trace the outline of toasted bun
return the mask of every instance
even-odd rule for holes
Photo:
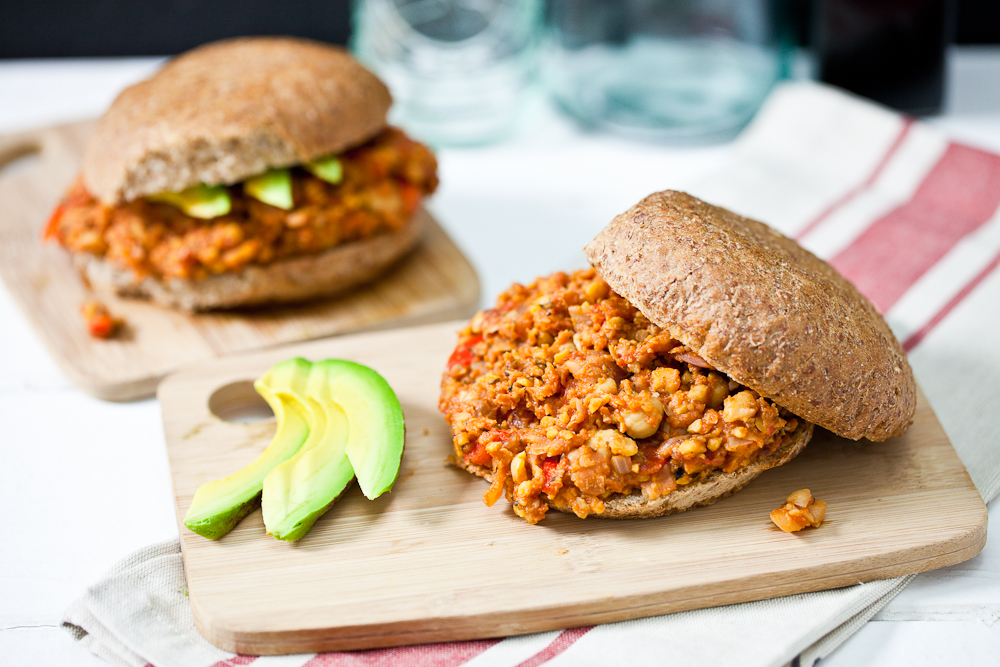
[[[364,142],[383,128],[391,99],[386,86],[342,49],[301,39],[256,37],[236,39],[208,44],[173,59],[154,76],[123,91],[100,120],[84,154],[83,173],[87,188],[109,206],[163,191],[175,192],[200,183],[229,185],[271,168],[299,164]]]
[[[788,462],[804,449],[813,435],[814,425],[807,422],[800,422],[799,427],[780,448],[744,467],[729,473],[718,471],[712,472],[704,479],[679,487],[670,493],[650,502],[639,490],[626,495],[615,494],[604,501],[606,511],[594,516],[617,519],[648,518],[675,513],[714,503],[738,491],[763,472]],[[456,457],[454,462],[457,466],[493,482],[493,474],[490,468],[470,463]],[[570,508],[553,508],[571,514]]]
[[[903,432],[913,420],[916,400],[915,382],[906,355],[884,320],[862,295],[826,263],[767,226],[679,192],[667,191],[653,194],[617,217],[585,249],[587,256],[613,289],[714,367],[799,416],[847,438],[881,441]]]
[[[126,296],[149,298],[162,305],[191,312],[284,302],[292,302],[336,295],[374,279],[415,246],[426,223],[426,214],[421,208],[402,230],[381,234],[341,245],[320,253],[295,257],[261,266],[251,265],[239,273],[213,275],[200,280],[182,279],[158,280],[148,276],[139,278],[130,270],[124,270],[113,266],[103,259],[86,253],[74,253],[74,260],[92,287]]]
[[[711,504],[738,491],[763,472],[788,462],[803,450],[812,437],[814,426],[807,422],[800,422],[799,427],[780,448],[744,467],[729,473],[716,470],[700,481],[679,487],[667,495],[651,501],[647,500],[641,492],[614,496],[605,501],[605,511],[600,516],[607,518],[625,519],[632,518],[648,518],[675,513]]]

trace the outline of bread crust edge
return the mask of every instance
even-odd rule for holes
[[[380,234],[344,244],[319,253],[288,258],[263,266],[251,265],[236,273],[216,274],[203,279],[172,279],[165,281],[148,276],[140,278],[132,271],[115,267],[100,257],[85,253],[74,253],[73,259],[82,276],[94,289],[127,297],[148,299],[160,305],[190,313],[305,301],[322,297],[333,297],[377,278],[416,246],[428,222],[428,214],[421,207],[400,231]]]
[[[812,423],[800,420],[798,428],[780,448],[744,467],[729,473],[718,471],[711,473],[704,479],[676,489],[670,493],[655,500],[647,500],[640,490],[626,495],[618,494],[605,501],[605,512],[591,515],[597,518],[620,519],[633,519],[654,518],[712,504],[729,496],[743,488],[759,475],[767,470],[787,463],[801,452],[812,438],[814,427]],[[470,463],[454,456],[451,462],[458,467],[492,482],[492,470]],[[551,507],[561,512],[572,513],[572,509]]]

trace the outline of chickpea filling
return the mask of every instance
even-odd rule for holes
[[[403,228],[423,199],[437,187],[436,161],[429,149],[394,128],[388,128],[371,140],[338,156],[343,169],[342,181],[333,185],[300,168],[291,169],[293,208],[287,211],[245,195],[239,183],[228,188],[232,206],[228,214],[205,220],[193,218],[175,206],[142,198],[117,206],[107,206],[93,196],[78,177],[50,218],[45,234],[68,249],[101,257],[117,268],[133,271],[137,277],[199,279],[214,274],[239,271],[250,264],[265,265],[287,257],[319,252],[357,240]]]
[[[799,489],[788,496],[783,506],[771,511],[770,517],[774,524],[784,532],[788,533],[800,531],[807,527],[819,528],[825,518],[828,503],[813,497],[809,489]]]
[[[452,428],[455,457],[492,482],[483,499],[490,507],[504,494],[518,515],[533,524],[541,520],[550,506],[571,511],[581,518],[605,512],[605,502],[614,495],[639,492],[652,501],[717,471],[734,471],[779,448],[798,425],[798,419],[770,401],[723,375],[620,297],[592,268],[568,274],[556,273],[525,286],[515,284],[500,296],[495,308],[478,313],[463,332],[445,370],[439,406]]]

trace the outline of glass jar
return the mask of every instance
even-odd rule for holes
[[[542,0],[355,0],[352,47],[358,57],[386,82],[395,100],[389,118],[422,140],[439,145],[481,144],[499,139],[508,133],[516,118],[523,91],[536,68],[542,25]]]
[[[777,0],[550,0],[545,53],[545,78],[552,95],[565,110],[589,126],[610,129],[634,135],[686,141],[731,137],[750,120],[776,81],[785,74],[789,44]]]

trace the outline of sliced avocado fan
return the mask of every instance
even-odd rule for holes
[[[277,364],[253,384],[255,388],[266,400],[276,416],[277,430],[270,444],[256,460],[241,470],[227,477],[200,485],[184,520],[184,525],[196,533],[210,539],[218,539],[226,534],[244,517],[256,508],[260,500],[264,478],[275,466],[287,460],[299,450],[309,433],[306,409],[294,396],[302,393],[309,374],[310,363],[304,359],[294,358]]]
[[[170,204],[180,209],[189,216],[201,219],[208,219],[228,214],[231,210],[231,201],[228,191],[225,186],[219,185],[210,186],[205,184],[200,184],[186,189],[180,192],[165,192],[148,196],[146,199],[155,202]]]
[[[397,398],[383,378],[370,368],[348,361],[330,359],[314,363],[301,401],[307,406],[312,433],[297,454],[271,471],[264,480],[262,503],[264,522],[269,533],[280,540],[299,540],[340,496],[356,475],[363,492],[369,498],[375,498],[391,488],[398,474],[404,442],[403,414]]]
[[[313,364],[304,395],[298,397],[301,403],[307,407],[310,435],[297,454],[273,469],[264,479],[262,499],[262,513],[267,532],[277,539],[292,541],[297,540],[306,534],[318,518],[326,512],[354,479],[354,472],[347,457],[348,420],[343,410],[330,396],[325,367],[320,364]]]
[[[374,370],[352,362],[333,359],[312,363],[298,357],[278,364],[253,384],[267,401],[277,417],[277,431],[269,446],[253,463],[228,477],[201,485],[183,522],[190,530],[210,539],[218,539],[229,531],[260,503],[267,532],[280,540],[300,540],[346,489],[355,475],[366,498],[373,499],[391,489],[398,475],[405,437],[403,414],[399,401],[386,381]]]
[[[267,204],[286,210],[291,210],[294,204],[290,169],[272,169],[262,174],[247,179],[243,184],[244,191],[247,195]]]

